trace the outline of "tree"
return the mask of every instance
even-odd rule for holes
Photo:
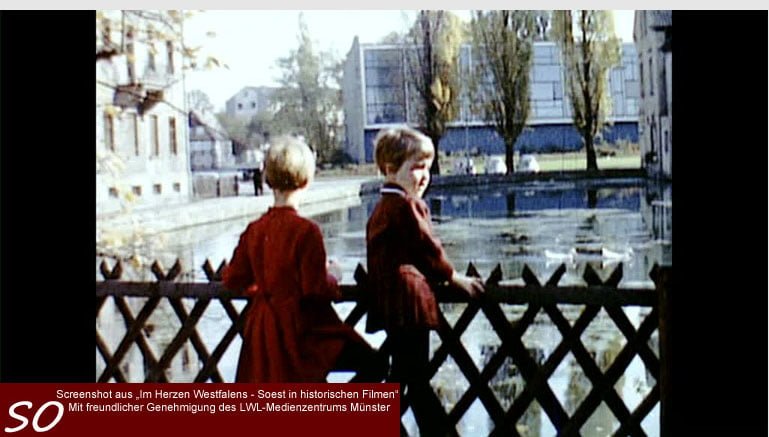
[[[532,39],[535,24],[533,12],[524,11],[493,10],[495,11],[476,11],[471,22],[471,29],[475,51],[479,56],[479,72],[488,79],[484,80],[475,94],[479,96],[483,111],[487,119],[493,119],[497,131],[505,143],[506,166],[508,174],[514,171],[514,147],[516,141],[526,124],[530,110],[529,95],[529,77],[532,60]]]
[[[584,10],[574,11],[554,11],[553,16],[552,35],[559,45],[565,70],[566,86],[572,108],[574,125],[582,137],[587,157],[587,170],[598,170],[594,143],[596,138],[607,123],[607,118],[611,111],[611,96],[608,87],[608,74],[610,69],[620,62],[620,41],[614,34],[612,13],[607,11]]]
[[[435,147],[436,156],[431,167],[431,174],[440,174],[438,154],[440,140],[446,130],[446,123],[457,117],[459,94],[459,53],[463,27],[457,16],[447,11],[438,11],[420,10],[417,15],[414,25],[406,38],[414,45],[405,47],[406,80],[409,93],[413,93],[413,102],[416,107],[415,115],[422,131],[430,137]]]
[[[214,106],[211,102],[210,97],[204,92],[200,90],[193,90],[187,93],[187,107],[191,110],[196,110],[204,112],[213,112]]]
[[[227,133],[229,137],[241,144],[248,144],[249,142],[250,133],[248,127],[249,120],[238,117],[234,117],[230,116],[225,112],[216,113],[216,118]]]
[[[274,118],[291,127],[292,132],[272,132],[273,134],[290,133],[304,136],[307,142],[317,153],[319,162],[327,162],[339,147],[342,99],[340,84],[341,80],[342,64],[327,52],[316,52],[311,41],[308,29],[300,13],[299,22],[298,48],[292,51],[288,56],[277,61],[278,66],[282,72],[282,76],[279,80],[280,86],[272,97],[279,108]]]

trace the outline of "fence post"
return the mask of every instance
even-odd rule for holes
[[[658,295],[659,325],[660,381],[660,437],[670,437],[673,433],[672,415],[673,411],[672,378],[672,362],[673,358],[671,343],[673,337],[671,296],[673,288],[672,273],[672,266],[662,267],[655,265],[651,275],[654,281]]]

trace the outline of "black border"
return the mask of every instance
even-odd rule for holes
[[[676,430],[670,435],[767,435],[767,320],[766,253],[763,246],[767,240],[767,111],[767,11],[673,11],[673,53],[674,171],[676,180],[673,195],[674,248],[673,339],[673,419]]]
[[[1,382],[92,382],[95,378],[93,267],[95,224],[95,175],[94,62],[95,15],[94,11],[0,11],[0,99],[0,201],[0,378]]]

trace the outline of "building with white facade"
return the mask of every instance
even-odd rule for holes
[[[635,12],[633,37],[637,47],[640,84],[639,132],[642,157],[642,164],[650,176],[668,179],[672,179],[672,23],[672,11],[640,10]]]
[[[250,118],[260,112],[266,111],[271,108],[271,104],[270,100],[276,88],[268,87],[255,87],[249,86],[243,88],[226,101],[225,110],[227,115],[233,117],[246,118]]]
[[[360,44],[356,36],[344,62],[343,97],[346,137],[344,143],[345,152],[356,162],[372,162],[372,140],[379,130],[390,125],[416,122],[415,110],[408,95],[409,87],[405,80],[404,45]],[[582,138],[573,126],[571,106],[565,90],[564,72],[561,62],[560,51],[555,42],[534,42],[530,88],[531,111],[527,127],[518,138],[514,149],[522,153],[579,150],[582,146]],[[622,141],[638,143],[639,85],[636,50],[632,42],[621,46],[621,64],[610,71],[609,85],[612,97],[612,114],[608,120],[613,123],[603,134],[603,141],[609,143]],[[493,122],[470,110],[472,93],[466,88],[461,90],[460,109],[457,119],[450,123],[440,143],[440,149],[446,152],[472,150],[487,154],[504,154],[504,141],[495,131]],[[477,72],[478,60],[471,45],[465,43],[460,50],[461,72]],[[469,78],[463,77],[461,83],[470,83]]]
[[[190,111],[189,115],[190,157],[191,168],[193,172],[197,171],[214,170],[233,167],[235,163],[235,156],[233,152],[233,142],[212,112],[202,111]]]
[[[98,11],[96,35],[96,143],[97,159],[96,182],[96,214],[120,211],[123,206],[140,207],[186,201],[191,197],[187,120],[182,60],[179,51],[181,38],[181,23],[174,25],[167,12],[157,11]]]

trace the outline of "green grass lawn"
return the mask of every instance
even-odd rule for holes
[[[586,170],[586,156],[584,152],[582,153],[549,154],[537,155],[537,159],[540,165],[541,171],[555,171]],[[641,167],[641,159],[640,154],[632,154],[620,155],[608,157],[598,157],[597,164],[599,169],[636,169]]]

